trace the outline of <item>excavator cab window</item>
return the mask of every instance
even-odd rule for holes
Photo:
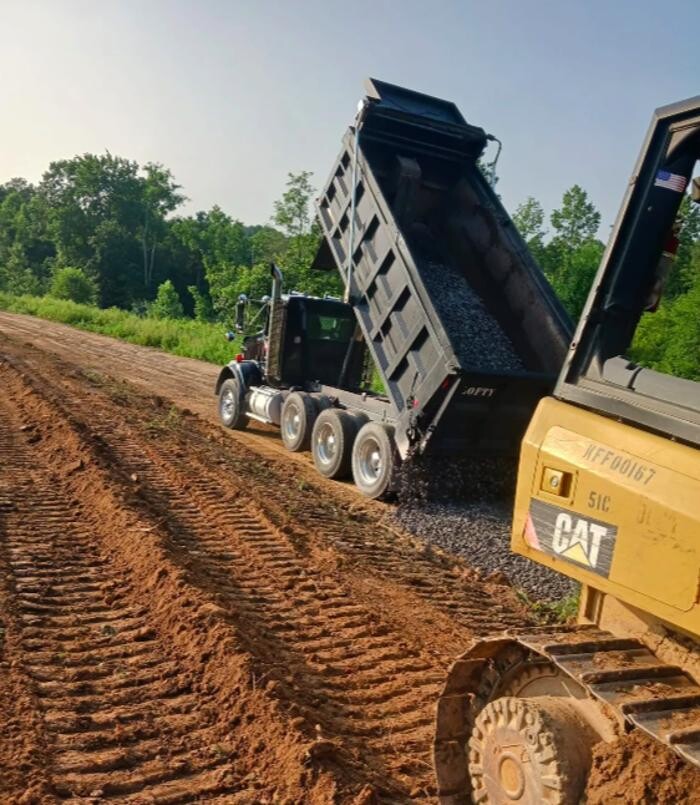
[[[700,264],[695,254],[697,247],[690,243],[691,253],[685,255],[684,265],[679,267],[678,260],[684,229],[688,230],[691,238],[696,238],[699,233],[695,231],[695,222],[700,216],[700,209],[697,213],[692,208],[700,204],[700,176],[694,176],[690,186],[690,196],[682,201],[675,221],[668,233],[653,278],[643,314],[635,331],[630,351],[633,358],[643,366],[645,365],[644,348],[644,341],[647,336],[646,328],[653,317],[649,315],[658,312],[665,295],[672,300],[690,289],[700,280]],[[694,360],[685,366],[681,363],[675,364],[673,374],[690,379],[698,379]],[[700,159],[696,163],[695,173],[700,172]],[[654,325],[660,333],[661,322],[655,322]],[[700,308],[697,313],[700,320]]]
[[[684,372],[682,363],[654,368],[637,359],[642,341],[648,334],[647,318],[666,316],[664,293],[678,285],[679,279],[673,272],[682,221],[678,214],[689,206],[688,191],[693,201],[700,197],[698,178],[700,159],[700,97],[657,110],[653,120],[570,351],[555,392],[560,397],[690,443],[700,444],[700,380],[694,368]],[[699,309],[692,318],[696,323],[700,313]]]

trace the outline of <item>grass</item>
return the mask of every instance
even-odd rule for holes
[[[575,620],[578,612],[580,596],[580,589],[577,588],[576,591],[556,602],[534,601],[522,590],[517,590],[517,593],[520,598],[528,607],[540,623],[545,624],[564,624],[569,623]]]
[[[180,356],[198,359],[220,365],[229,362],[236,351],[237,345],[226,342],[224,326],[187,319],[179,320],[145,318],[116,308],[101,309],[91,305],[80,304],[50,297],[14,296],[0,291],[0,309],[11,312],[28,314],[45,319],[70,325],[77,328],[106,335],[139,345],[153,347]]]

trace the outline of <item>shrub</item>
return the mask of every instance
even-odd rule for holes
[[[73,301],[79,304],[91,304],[95,302],[97,295],[97,284],[79,268],[71,267],[65,267],[59,269],[54,273],[49,290],[49,295],[58,299]]]
[[[209,322],[214,320],[214,311],[211,299],[208,294],[199,290],[196,285],[191,285],[187,288],[194,301],[194,317],[197,321],[204,322]]]
[[[183,319],[177,320],[159,320],[141,317],[116,308],[101,309],[94,306],[77,304],[73,302],[49,297],[15,296],[0,291],[0,309],[18,313],[22,313],[72,325],[77,328],[106,335],[136,344],[158,348],[182,356],[199,359],[220,365],[229,362],[240,348],[240,342],[228,343],[225,339],[223,325]]]
[[[163,319],[180,319],[184,317],[184,310],[178,294],[175,288],[170,280],[167,280],[159,286],[156,298],[149,308],[148,314],[150,318]]]

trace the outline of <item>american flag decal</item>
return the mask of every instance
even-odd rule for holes
[[[657,174],[654,184],[655,187],[659,187],[682,193],[685,189],[687,182],[686,178],[684,176],[668,172],[669,171],[660,170]]]

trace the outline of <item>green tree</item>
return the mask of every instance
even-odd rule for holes
[[[555,290],[574,321],[577,321],[581,314],[604,252],[604,244],[596,239],[590,239],[582,243],[575,249],[568,252],[557,251],[558,258],[562,260],[556,273],[552,279],[552,283]]]
[[[164,217],[183,200],[169,172],[160,166],[149,163],[142,171],[136,162],[106,153],[102,155],[87,154],[51,163],[39,186],[39,191],[46,205],[48,230],[55,245],[57,264],[80,267],[99,284],[102,305],[129,307],[134,301],[148,295],[154,271],[156,247],[165,234]]]
[[[184,312],[182,304],[178,294],[171,280],[167,280],[158,287],[156,298],[149,307],[148,312],[149,317],[160,319],[176,319],[183,318]]]
[[[545,213],[541,204],[530,195],[516,209],[512,217],[515,225],[536,260],[541,261],[545,250],[544,241],[546,236],[545,221]]]
[[[273,222],[282,229],[287,238],[286,250],[278,256],[278,261],[284,273],[286,288],[319,295],[327,293],[339,296],[342,292],[342,285],[339,275],[333,273],[313,271],[311,265],[319,247],[321,236],[320,227],[311,212],[311,202],[315,191],[311,182],[311,172],[303,171],[297,174],[288,174],[287,188],[281,199],[275,202],[274,209]]]
[[[600,225],[601,217],[599,212],[588,198],[587,194],[578,184],[563,193],[561,206],[551,213],[550,222],[554,232],[553,237],[543,248],[540,260],[546,275],[572,317],[575,321],[580,315],[605,247],[595,236]]]
[[[287,244],[287,240],[284,234],[271,226],[260,226],[258,227],[247,227],[247,234],[250,251],[250,266],[261,263],[268,263],[272,261],[279,261],[280,255],[284,254]]]
[[[44,292],[49,284],[55,249],[46,231],[46,211],[35,187],[22,179],[14,179],[0,186],[0,288],[15,294]]]
[[[310,202],[315,190],[311,182],[312,172],[302,170],[299,174],[289,173],[286,185],[287,189],[281,198],[274,203],[273,221],[282,229],[290,239],[310,233],[311,224]]]
[[[216,205],[209,212],[199,212],[193,217],[178,219],[171,224],[174,234],[192,253],[196,254],[200,262],[214,308],[218,313],[231,309],[237,297],[234,288],[239,267],[249,265],[249,247],[244,226],[240,221],[233,220]]]
[[[193,299],[194,305],[194,318],[198,321],[212,321],[214,318],[214,308],[209,294],[202,291],[195,285],[189,285],[187,289]]]
[[[288,276],[288,287],[294,286],[301,290],[307,285],[309,268],[318,248],[320,233],[317,226],[312,226],[311,201],[315,191],[311,181],[312,172],[303,171],[297,174],[289,173],[285,191],[282,196],[274,205],[273,223],[279,226],[287,237],[287,248],[279,259]]]
[[[235,281],[231,287],[231,299],[237,299],[242,292],[251,299],[260,299],[264,296],[270,294],[271,286],[271,279],[269,263],[259,263],[253,266],[240,266],[237,271]],[[230,307],[227,312],[234,308]]]
[[[700,308],[700,275],[698,275],[692,287],[685,293],[673,298],[665,298],[656,312],[644,314],[636,331],[631,351],[631,357],[641,364],[660,371],[695,380],[700,380],[700,317],[697,312]],[[696,242],[695,251],[700,254],[700,242]]]
[[[681,222],[680,231],[678,237],[679,242],[675,262],[664,291],[665,298],[669,300],[688,292],[693,286],[700,272],[700,253],[697,247],[697,243],[700,238],[700,205],[694,204],[688,195],[684,195],[679,210],[678,218]]]
[[[561,207],[552,212],[550,221],[555,232],[553,240],[558,240],[572,250],[589,240],[595,238],[601,221],[600,213],[589,199],[587,194],[580,186],[575,184],[563,194]]]
[[[166,235],[166,216],[177,208],[186,198],[178,192],[181,186],[175,183],[171,173],[161,165],[154,163],[147,163],[144,168],[144,175],[141,180],[141,186],[143,221],[139,232],[143,259],[144,285],[147,289],[152,285],[156,253],[157,248]]]
[[[59,269],[54,273],[49,290],[49,295],[59,299],[69,300],[80,304],[94,304],[97,297],[97,288],[93,279],[87,276],[81,269],[73,267],[64,267]]]

